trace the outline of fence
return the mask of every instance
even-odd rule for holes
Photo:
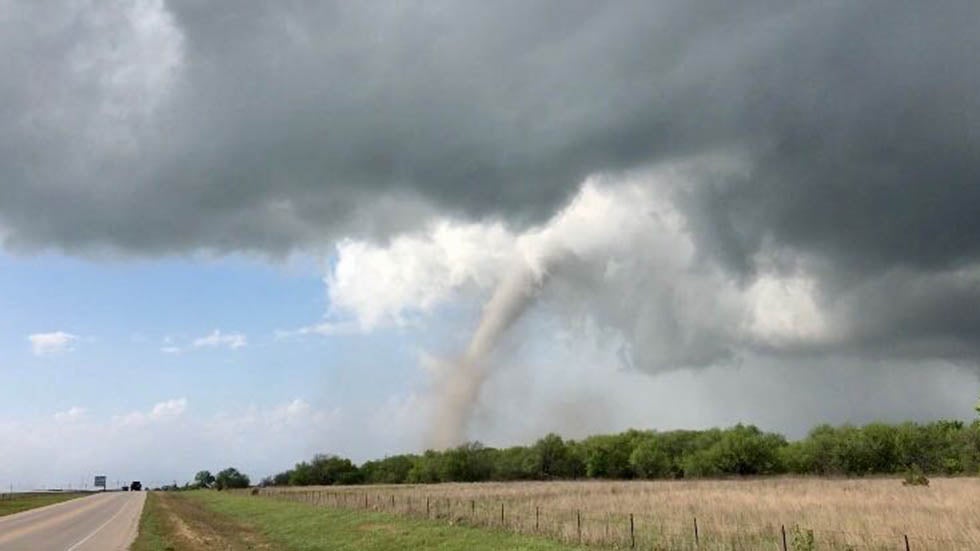
[[[624,549],[721,551],[763,550],[782,551],[848,550],[893,550],[916,551],[936,549],[951,550],[970,550],[980,548],[979,542],[947,538],[917,537],[913,534],[860,533],[834,530],[816,530],[798,526],[777,525],[755,526],[722,526],[692,515],[685,525],[640,512],[628,513],[600,513],[579,509],[564,509],[493,497],[460,499],[452,497],[350,489],[312,489],[264,488],[256,491],[255,495],[304,503],[312,506],[365,510],[444,521],[452,524],[497,529],[549,538],[565,543],[603,548]]]

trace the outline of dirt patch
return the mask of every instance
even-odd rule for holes
[[[175,549],[192,551],[205,550],[234,551],[278,551],[278,547],[268,541],[251,527],[224,515],[210,510],[195,502],[174,493],[159,492],[154,494],[158,501],[162,524],[166,526],[169,540],[173,541]]]
[[[380,532],[395,534],[400,531],[394,526],[390,524],[374,523],[365,523],[357,526],[357,530],[362,531],[375,533]]]

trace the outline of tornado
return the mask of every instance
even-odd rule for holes
[[[614,244],[630,243],[636,236],[648,229],[646,215],[636,215],[636,206],[650,203],[647,194],[642,188],[631,186],[620,188],[621,197],[600,191],[597,185],[587,181],[577,197],[545,226],[529,233],[527,238],[518,245],[513,263],[484,306],[479,323],[460,360],[440,367],[434,390],[435,402],[427,445],[440,450],[466,442],[466,432],[476,409],[482,387],[492,371],[491,355],[503,336],[531,307],[549,282],[582,269],[583,263],[598,267],[597,262],[608,257]],[[619,222],[610,225],[611,219]]]
[[[461,359],[444,372],[437,386],[437,399],[429,444],[440,450],[458,445],[466,441],[466,430],[473,416],[481,389],[490,372],[488,357],[508,329],[524,315],[549,277],[548,270],[534,271],[528,262],[521,260],[505,277],[497,287],[489,301],[484,305],[480,321]]]

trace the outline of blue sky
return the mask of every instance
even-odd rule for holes
[[[2,321],[5,363],[21,377],[19,387],[5,387],[2,406],[8,415],[65,408],[78,402],[93,404],[93,411],[108,413],[136,406],[175,391],[197,397],[210,392],[211,400],[201,402],[204,407],[221,408],[228,393],[263,402],[295,394],[311,376],[327,378],[345,363],[332,342],[320,340],[306,352],[306,361],[297,362],[295,347],[278,346],[273,332],[317,320],[324,312],[324,287],[315,265],[277,265],[236,259],[91,262],[52,255],[17,257],[4,255],[0,261],[0,299],[7,316]],[[26,335],[64,330],[78,337],[71,352],[36,356]],[[249,340],[247,354],[225,349],[192,349],[190,342],[217,329],[226,333],[243,333]],[[283,377],[266,377],[268,392],[256,393],[256,382],[275,371]],[[188,348],[184,353],[168,354],[160,349],[169,346]],[[201,385],[188,385],[195,373],[201,377]]]
[[[251,408],[270,409],[299,400],[315,408],[367,410],[415,387],[419,379],[412,343],[401,332],[391,331],[337,337],[286,335],[281,334],[322,320],[327,308],[322,269],[328,264],[309,258],[275,261],[228,257],[222,258],[94,261],[52,254],[20,255],[1,254],[0,265],[0,369],[7,384],[0,385],[0,420],[30,424],[81,407],[87,419],[103,422],[179,397],[189,404],[188,413],[200,418]],[[29,341],[30,334],[68,332],[75,337],[64,348],[38,353]],[[194,341],[217,332],[241,335],[247,343],[241,346],[194,346]],[[382,449],[377,443],[323,442],[324,448],[362,455]],[[302,458],[285,456],[278,458],[283,468]]]

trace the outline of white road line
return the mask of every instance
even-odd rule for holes
[[[124,511],[129,503],[127,502],[123,504],[119,511],[104,523],[97,528],[83,539],[77,542],[65,551],[74,551],[83,544],[94,536],[107,525],[110,523]]]

